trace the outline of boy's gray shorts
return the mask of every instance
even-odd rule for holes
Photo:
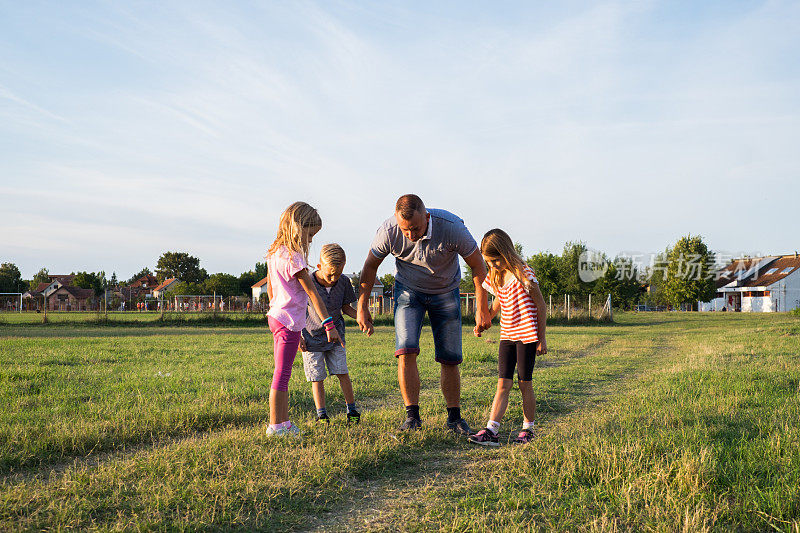
[[[333,349],[319,352],[312,352],[302,351],[304,371],[308,382],[323,381],[327,377],[328,373],[332,375],[339,374],[347,374],[348,372],[346,357],[346,350],[342,345],[336,344]]]

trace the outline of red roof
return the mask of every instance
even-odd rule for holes
[[[152,275],[146,275],[137,279],[128,286],[132,288],[143,286],[147,286],[149,288],[159,285],[156,277]]]
[[[171,278],[165,280],[154,289],[152,290],[156,291],[160,291],[162,290],[174,282],[177,281],[177,278]]]
[[[79,300],[83,300],[88,299],[94,296],[94,291],[91,289],[85,289],[77,287],[64,285],[52,294],[56,294],[63,290],[70,294],[74,297]]]
[[[253,288],[258,288],[263,286],[267,284],[268,280],[268,276],[266,276],[255,284],[250,287]]]
[[[51,284],[54,280],[58,280],[63,285],[70,285],[75,276],[74,274],[66,275],[59,275],[49,274],[50,282]]]
[[[34,292],[36,292],[40,293],[44,291],[52,282],[53,281],[49,282],[43,282],[39,284],[36,288]]]
[[[797,271],[800,266],[800,257],[793,254],[780,257],[763,268],[759,273],[760,275],[754,279],[748,281],[741,285],[747,287],[767,287],[783,279]]]
[[[757,264],[762,258],[744,258],[742,259],[736,259],[719,271],[719,275],[716,281],[716,288],[718,289],[728,284],[737,279],[739,275],[744,273]]]

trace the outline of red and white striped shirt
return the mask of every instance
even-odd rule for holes
[[[482,286],[500,300],[501,324],[501,340],[520,341],[524,343],[538,342],[537,319],[537,309],[533,300],[519,280],[512,274],[508,282],[496,291],[491,285],[488,275]],[[527,279],[538,284],[534,271],[525,265],[524,270]]]

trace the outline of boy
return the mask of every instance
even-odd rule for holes
[[[306,327],[302,331],[300,346],[303,358],[304,369],[307,380],[312,383],[312,391],[317,413],[317,422],[328,423],[329,419],[326,409],[324,381],[328,373],[337,376],[346,402],[348,424],[360,422],[360,414],[356,409],[352,385],[348,372],[344,345],[345,331],[343,314],[356,318],[356,311],[350,304],[357,301],[350,280],[342,274],[346,260],[345,251],[337,244],[326,244],[321,248],[319,265],[311,278],[320,296],[329,311],[343,344],[328,342],[322,320],[312,306],[308,306]]]

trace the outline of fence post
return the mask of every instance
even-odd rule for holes
[[[563,313],[565,317],[567,314],[567,294],[565,294],[564,297],[564,306]]]
[[[549,315],[552,316],[552,294],[550,294],[549,297]]]
[[[571,295],[567,295],[567,319],[570,320],[571,316]]]
[[[611,302],[611,296],[609,293],[607,300],[609,312],[609,317],[613,322],[613,314]]]
[[[590,292],[588,302],[588,318],[591,319],[591,304],[592,296]]]

